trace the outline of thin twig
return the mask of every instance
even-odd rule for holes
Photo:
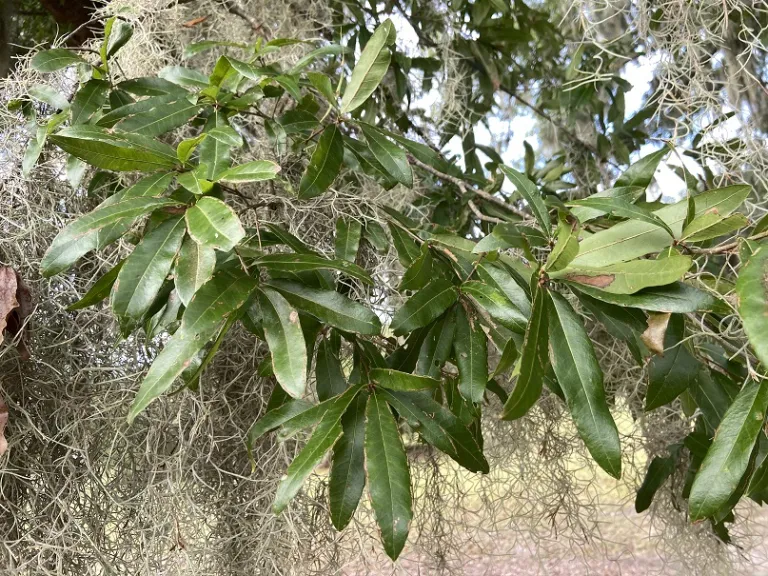
[[[739,240],[733,242],[712,248],[704,249],[689,246],[685,246],[686,249],[695,254],[704,255],[720,254],[731,251],[738,248],[739,244]],[[758,234],[745,239],[755,241],[768,237],[768,229]]]

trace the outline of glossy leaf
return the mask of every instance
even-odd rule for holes
[[[547,235],[551,236],[552,232],[550,220],[547,208],[536,185],[532,182],[523,174],[507,166],[501,165],[499,168],[515,187],[520,195],[528,204],[534,216]]]
[[[307,349],[302,331],[298,312],[292,308],[282,295],[271,289],[265,287],[257,291],[262,315],[264,332],[271,356],[274,375],[284,390],[291,396],[295,398],[300,398],[305,394],[307,363]]]
[[[413,185],[413,173],[407,159],[406,153],[396,145],[389,141],[383,133],[373,126],[362,122],[360,125],[365,136],[369,148],[375,157],[388,174],[397,181],[410,189]]]
[[[214,275],[212,279],[199,289],[185,310],[180,327],[154,360],[129,410],[128,419],[129,423],[155,399],[169,389],[173,383],[191,363],[193,358],[218,332],[226,321],[227,317],[237,312],[246,302],[256,285],[255,281],[239,269],[234,267],[221,270]]]
[[[32,57],[30,64],[33,69],[42,72],[51,72],[77,64],[88,63],[74,51],[65,49],[58,48],[39,52]]]
[[[368,488],[372,505],[380,531],[385,551],[390,558],[394,560],[398,557],[406,542],[412,516],[410,477],[406,455],[396,422],[383,396],[375,392],[369,396],[366,410],[365,457]]]
[[[278,280],[273,280],[269,284],[279,291],[291,304],[324,322],[344,331],[369,335],[378,335],[381,330],[381,324],[379,318],[368,308],[334,291],[316,289],[293,282]]]
[[[557,240],[555,245],[549,255],[544,266],[545,270],[557,271],[566,267],[578,253],[579,249],[578,239],[580,228],[578,221],[572,218],[565,217],[561,214],[558,224],[557,231]]]
[[[206,166],[206,172],[202,175],[209,180],[216,180],[230,165],[230,155],[232,147],[220,139],[215,137],[211,138],[207,138],[200,144],[198,149],[200,166]],[[211,133],[218,129],[230,127],[225,114],[222,111],[218,110],[210,116],[206,122],[204,129],[205,133]]]
[[[439,386],[440,381],[427,376],[411,374],[387,368],[375,368],[370,371],[370,378],[379,385],[390,390],[405,391],[431,390]]]
[[[620,175],[614,185],[616,187],[633,186],[637,186],[645,188],[651,183],[654,174],[659,164],[664,157],[668,153],[668,149],[665,147],[644,157],[630,166],[624,173]]]
[[[240,242],[245,236],[245,231],[233,209],[219,199],[209,196],[204,196],[198,200],[196,204],[185,212],[185,217],[189,234],[198,244],[219,250],[226,251],[230,250]]]
[[[367,284],[374,284],[371,276],[362,268],[347,260],[332,260],[314,254],[288,253],[276,253],[257,257],[254,262],[259,266],[271,271],[302,272],[318,270],[337,270],[350,277],[355,278]]]
[[[579,285],[584,285],[614,294],[633,294],[645,288],[659,286],[665,286],[681,279],[691,266],[692,260],[687,256],[675,255],[658,260],[640,260],[615,264],[601,268],[593,267],[584,267],[571,265],[560,271],[551,273],[550,277]]]
[[[233,167],[223,171],[216,177],[216,181],[220,181],[230,183],[255,182],[274,179],[280,171],[280,166],[273,162],[265,160],[257,160]],[[216,137],[211,139],[216,141]],[[219,141],[219,144],[224,145]]]
[[[252,424],[246,435],[246,446],[250,454],[256,441],[268,432],[277,428],[290,419],[312,408],[312,404],[304,400],[289,398],[283,403],[269,410]]]
[[[482,282],[476,281],[468,281],[461,285],[461,292],[470,296],[489,314],[491,318],[510,330],[522,334],[526,331],[527,319],[518,308],[511,303],[501,291]]]
[[[432,275],[433,257],[431,251],[426,243],[422,244],[421,253],[406,270],[402,277],[400,285],[398,288],[400,291],[411,290],[418,290],[426,286],[432,279]]]
[[[148,312],[168,275],[181,245],[185,230],[184,220],[180,217],[174,217],[165,221],[146,235],[126,260],[119,273],[112,292],[110,303],[121,324],[125,327],[132,327]]]
[[[387,19],[378,27],[366,44],[354,69],[344,92],[341,103],[340,114],[347,114],[362,105],[378,86],[386,73],[390,63],[391,55],[389,47],[395,43],[396,37],[395,28],[391,20]]]
[[[359,394],[354,400],[342,418],[341,424],[343,432],[341,438],[334,445],[329,484],[329,499],[331,520],[336,530],[342,530],[347,526],[357,507],[365,485],[364,447],[366,420],[365,414],[367,402],[367,394]]]
[[[196,103],[192,103],[185,99],[180,99],[175,102],[164,104],[148,111],[135,114],[119,123],[117,127],[123,131],[149,136],[158,136],[184,125],[197,115],[199,107]]]
[[[340,394],[344,392],[347,387],[347,383],[342,368],[341,362],[329,339],[324,338],[317,347],[316,365],[315,369],[316,381],[316,390],[319,401],[323,401]]]
[[[48,136],[47,128],[44,126],[37,126],[34,133],[28,142],[22,162],[22,176],[28,177],[38,160],[45,144]]]
[[[615,197],[608,197],[604,198],[596,197],[591,197],[585,199],[572,202],[567,205],[572,206],[577,206],[601,210],[601,211],[613,214],[619,217],[642,221],[662,228],[673,238],[675,237],[674,233],[667,223],[658,216],[649,210],[641,206],[636,205]]]
[[[501,418],[505,420],[512,420],[517,419],[525,415],[540,397],[543,384],[543,378],[549,363],[547,351],[549,317],[547,307],[547,289],[535,283],[532,312],[526,330],[521,353],[519,374],[515,386],[503,408]]]
[[[71,122],[73,125],[87,123],[91,118],[104,104],[107,98],[107,93],[110,87],[109,83],[103,80],[91,79],[82,86],[78,91],[72,101],[71,110]]]
[[[687,242],[701,242],[732,233],[741,228],[746,227],[749,223],[748,219],[743,214],[735,214],[722,218],[719,214],[708,212],[694,219],[689,225],[684,228],[681,240]]]
[[[390,326],[396,336],[408,333],[414,330],[428,325],[456,302],[458,296],[456,288],[448,281],[439,278],[434,280],[414,295],[395,313]]]
[[[339,218],[336,223],[335,255],[338,260],[352,262],[356,260],[362,233],[362,227],[360,223],[354,220],[347,220]]]
[[[175,288],[183,304],[187,306],[198,289],[212,277],[216,262],[215,250],[209,246],[200,244],[188,236],[183,241],[175,267]]]
[[[768,381],[757,382],[749,381],[744,386],[731,406],[727,411],[717,430],[715,437],[694,480],[689,497],[689,514],[693,521],[712,516],[726,503],[737,488],[748,466],[753,449],[763,424],[768,403]]]
[[[680,444],[673,447],[669,456],[663,457],[657,457],[652,460],[647,470],[642,484],[638,490],[635,502],[635,508],[636,512],[640,513],[646,510],[650,507],[653,497],[663,484],[674,472],[679,458]]]
[[[684,318],[680,315],[672,315],[664,339],[664,353],[660,356],[654,356],[648,366],[649,384],[646,394],[645,410],[649,411],[671,402],[692,385],[697,377],[701,365],[691,354],[682,342],[684,338]]]
[[[459,391],[464,398],[475,403],[482,402],[488,377],[487,338],[477,318],[469,315],[462,305],[456,306],[455,321],[454,352],[459,371]]]
[[[124,261],[123,259],[117,264],[99,278],[91,287],[82,298],[67,307],[67,311],[79,310],[96,304],[104,300],[108,297]]]
[[[333,124],[325,128],[310,159],[309,163],[300,183],[299,194],[299,199],[308,199],[318,196],[327,190],[339,173],[343,161],[344,143],[338,124]]]
[[[578,432],[598,465],[615,479],[621,476],[621,453],[617,427],[608,409],[603,388],[603,375],[589,337],[579,317],[564,297],[557,293],[551,293],[549,303],[549,340],[550,358],[557,380],[561,387]]]
[[[736,285],[736,292],[738,296],[738,310],[750,343],[757,357],[764,367],[768,367],[768,245],[764,241],[751,256],[745,265],[741,268]]]

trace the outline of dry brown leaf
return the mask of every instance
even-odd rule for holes
[[[4,433],[5,428],[8,421],[8,410],[7,406],[2,398],[0,398],[0,457],[6,452],[8,444],[5,438]]]
[[[0,267],[0,343],[3,342],[5,330],[14,337],[24,330],[26,320],[32,312],[34,307],[31,293],[29,289],[24,283],[19,273],[10,267]],[[26,344],[25,335],[22,333],[17,342],[17,348],[22,359],[26,360],[30,358],[30,352]]]
[[[642,341],[651,352],[663,356],[665,336],[671,313],[650,313],[647,322],[647,328],[641,336]]]
[[[182,26],[186,28],[191,28],[207,20],[209,17],[208,15],[200,17],[196,18],[195,18],[186,22],[182,23]]]
[[[9,267],[0,267],[0,343],[3,343],[3,334],[5,330],[12,312],[19,304],[16,298],[17,290],[17,277],[15,271]]]

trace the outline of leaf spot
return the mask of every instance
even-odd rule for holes
[[[611,285],[615,279],[615,275],[611,274],[607,274],[594,276],[574,274],[570,274],[565,277],[571,281],[596,287],[603,288]]]

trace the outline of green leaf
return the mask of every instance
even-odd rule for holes
[[[198,289],[212,277],[216,262],[216,254],[212,247],[200,244],[187,236],[183,241],[175,267],[175,288],[183,304],[187,306]]]
[[[37,162],[42,151],[48,136],[47,128],[44,126],[37,126],[34,136],[29,140],[22,163],[22,175],[28,177]]]
[[[637,186],[645,188],[651,183],[654,174],[660,162],[668,152],[666,145],[660,150],[649,154],[630,166],[616,181],[614,187]]]
[[[102,116],[96,122],[97,126],[112,127],[120,121],[137,113],[150,111],[158,107],[185,97],[173,94],[171,95],[166,94],[164,95],[151,97],[138,101],[130,101],[117,107],[113,105],[111,110]],[[113,89],[112,94],[116,93]]]
[[[378,393],[404,418],[410,422],[416,422],[420,424],[419,433],[425,441],[439,449],[465,468],[473,472],[489,473],[489,467],[480,447],[473,436],[454,414],[425,394],[379,390]]]
[[[281,513],[297,493],[307,478],[329,449],[332,448],[342,434],[343,428],[341,422],[341,418],[361,388],[350,389],[350,393],[342,395],[335,399],[323,415],[314,432],[307,443],[288,468],[277,489],[273,510],[275,514]]]
[[[446,280],[438,278],[431,282],[424,288],[411,297],[395,314],[392,320],[391,327],[395,335],[402,335],[427,325],[437,318],[457,300],[458,296],[456,288]]]
[[[347,384],[342,368],[340,360],[329,339],[323,338],[317,348],[317,352],[315,372],[316,378],[316,388],[318,399],[323,401],[340,394],[346,390]]]
[[[397,424],[382,394],[375,392],[369,395],[366,411],[365,457],[368,488],[372,505],[381,534],[382,542],[386,553],[393,561],[398,557],[406,542],[412,515],[410,479],[406,455]]]
[[[104,39],[100,51],[103,64],[106,66],[108,59],[119,51],[131,38],[133,34],[133,27],[128,23],[115,17],[110,17],[105,26]]]
[[[113,285],[124,262],[122,259],[121,261],[98,279],[91,287],[82,298],[67,307],[66,310],[71,311],[82,309],[96,304],[106,299],[109,295]]]
[[[203,41],[195,42],[186,46],[182,55],[182,59],[188,59],[198,54],[216,47],[234,47],[246,49],[250,48],[247,44],[228,41],[212,40],[205,40]]]
[[[591,195],[585,200],[613,198],[632,204],[645,195],[645,188],[640,186],[626,186],[622,187],[616,187],[604,190]],[[571,206],[571,212],[580,222],[585,223],[606,213],[606,210],[591,206],[579,204],[575,204]]]
[[[343,161],[344,141],[338,125],[333,124],[325,128],[311,157],[300,183],[298,195],[300,199],[310,199],[322,194],[333,182],[339,173]]]
[[[302,331],[298,312],[292,308],[282,295],[275,291],[265,287],[258,291],[259,302],[261,307],[264,331],[271,356],[274,374],[279,383],[290,396],[300,399],[305,393],[306,386],[307,352],[306,345]]]
[[[71,125],[87,123],[96,112],[100,110],[106,101],[108,92],[110,88],[110,84],[104,80],[92,79],[84,84],[76,93],[71,106]]]
[[[584,199],[568,203],[567,206],[573,206],[590,208],[600,210],[607,213],[611,213],[619,217],[642,221],[662,228],[673,238],[675,237],[674,233],[667,223],[658,216],[645,208],[615,197],[608,197],[604,198],[596,197],[591,197]]]
[[[485,333],[479,323],[478,319],[469,315],[462,305],[457,305],[455,316],[455,336],[453,344],[455,356],[459,372],[459,391],[464,398],[475,403],[482,402],[488,377],[487,354],[487,339]]]
[[[129,424],[156,398],[169,389],[175,380],[191,364],[192,360],[219,331],[229,316],[238,311],[246,303],[257,283],[237,267],[223,269],[216,273],[213,278],[199,289],[185,310],[180,327],[154,360],[129,410],[128,419]]]
[[[117,127],[122,131],[139,134],[150,137],[161,135],[186,124],[198,114],[200,108],[198,104],[190,102],[183,98],[173,102],[164,104],[145,112],[137,113],[119,123]]]
[[[155,77],[143,77],[123,81],[117,84],[116,88],[125,92],[138,96],[154,96],[175,95],[181,97],[185,97],[190,94],[186,89],[167,80]]]
[[[286,134],[295,134],[303,132],[308,132],[313,130],[320,126],[319,122],[313,114],[305,110],[292,109],[281,116],[278,120],[283,129]]]
[[[336,222],[335,256],[339,260],[353,262],[356,260],[362,233],[362,227],[360,223],[354,220],[346,220],[340,217]]]
[[[370,372],[370,376],[371,380],[383,387],[391,390],[404,391],[431,390],[439,386],[440,381],[427,376],[410,374],[405,372],[386,368],[373,368]]]
[[[491,318],[495,320],[503,326],[515,332],[522,334],[526,331],[527,319],[518,308],[511,303],[501,291],[482,282],[476,281],[468,281],[461,285],[461,292],[472,297],[481,307],[487,311]]]
[[[667,258],[656,260],[640,260],[615,264],[599,268],[576,266],[572,264],[564,269],[550,274],[551,278],[566,281],[580,286],[584,285],[614,294],[633,294],[645,288],[670,284],[681,279],[691,266],[692,261],[689,256],[674,255]]]
[[[364,445],[366,421],[365,414],[367,402],[367,394],[360,394],[354,400],[343,416],[341,421],[343,432],[341,437],[334,446],[329,484],[329,492],[330,514],[333,525],[338,530],[343,530],[352,518],[360,500],[365,484]]]
[[[403,228],[393,223],[388,224],[394,245],[401,265],[407,268],[420,256],[421,252],[415,241],[412,238]]]
[[[189,234],[198,244],[223,251],[229,251],[245,237],[245,231],[239,219],[231,207],[222,201],[211,196],[204,196],[198,200],[196,204],[185,212],[185,217]]]
[[[547,294],[545,288],[533,282],[534,291],[532,311],[527,327],[523,343],[520,361],[520,372],[513,390],[504,406],[501,416],[503,420],[513,420],[524,416],[536,402],[542,393],[543,379],[549,364],[547,353],[548,331]]]
[[[714,515],[726,503],[737,488],[748,466],[752,452],[763,424],[768,403],[768,381],[764,380],[760,383],[752,381],[746,383],[725,415],[717,430],[715,437],[694,480],[689,497],[689,511],[692,522]]]
[[[561,213],[559,219],[557,231],[557,241],[549,255],[544,266],[545,270],[557,271],[564,268],[575,258],[578,253],[579,249],[578,239],[580,228],[578,221],[573,218],[570,218]]]
[[[699,311],[711,310],[715,302],[714,298],[707,293],[682,282],[676,282],[665,286],[647,288],[631,295],[615,294],[580,284],[571,287],[600,301],[622,307],[637,308],[657,312],[688,313]]]
[[[30,64],[33,69],[42,72],[52,72],[69,66],[88,62],[72,51],[64,49],[52,49],[39,52],[32,57]]]
[[[681,445],[677,444],[671,448],[669,457],[657,457],[652,460],[649,466],[642,484],[638,490],[635,502],[635,509],[637,513],[641,513],[649,508],[655,494],[667,479],[673,474],[676,469]]]
[[[386,73],[390,63],[391,55],[389,47],[395,43],[396,37],[395,28],[391,20],[387,19],[378,27],[366,44],[354,69],[342,97],[340,114],[348,114],[363,104],[378,86]]]
[[[213,183],[200,177],[199,173],[205,170],[197,170],[185,172],[178,174],[177,179],[178,184],[196,196],[200,196],[210,191],[213,187]]]
[[[540,225],[549,237],[552,235],[552,231],[548,211],[539,191],[535,184],[528,179],[525,175],[504,165],[498,167],[515,187],[519,193],[528,204],[533,214]]]
[[[293,282],[281,280],[271,280],[270,285],[283,294],[291,304],[324,322],[334,327],[344,331],[368,335],[378,335],[381,330],[381,323],[376,314],[361,304],[350,299],[334,291],[316,289]]]
[[[291,69],[290,72],[291,75],[297,75],[315,60],[323,56],[341,54],[350,52],[349,47],[333,44],[318,48],[308,53],[297,61]],[[318,73],[308,72],[307,75],[312,82],[312,75]]]
[[[246,446],[249,453],[250,454],[256,441],[268,432],[277,428],[289,420],[315,407],[310,402],[293,398],[289,398],[288,400],[278,406],[271,409],[265,414],[254,422],[249,429],[246,435]]]
[[[421,345],[414,373],[428,376],[432,378],[440,378],[442,368],[449,357],[452,349],[455,329],[455,314],[450,310],[434,323],[427,333]]]
[[[79,125],[66,128],[56,134],[49,136],[50,141],[63,150],[98,168],[117,171],[141,171],[148,172],[175,167],[178,161],[174,149],[167,145],[136,134],[109,132],[99,126]]]
[[[738,296],[738,310],[750,344],[762,366],[768,368],[768,243],[763,242],[751,256],[745,265],[740,270],[736,284],[736,292]]]
[[[742,214],[735,214],[725,217],[720,216],[717,212],[707,212],[695,218],[683,229],[682,233],[681,240],[687,242],[701,242],[722,236],[728,234],[748,225],[750,221]]]
[[[184,220],[180,217],[174,217],[165,221],[146,235],[126,260],[119,273],[111,295],[111,305],[123,328],[131,327],[140,321],[149,310],[168,275],[181,245],[185,231]]]
[[[158,77],[187,88],[207,88],[209,85],[209,78],[197,70],[179,66],[166,66],[158,72]]]
[[[433,259],[431,251],[425,242],[421,249],[421,255],[413,261],[404,273],[398,291],[412,290],[419,290],[428,284],[432,278],[432,269]]]
[[[700,363],[691,354],[682,342],[684,338],[684,319],[682,315],[676,314],[671,317],[664,339],[664,354],[660,356],[654,356],[648,366],[649,384],[645,401],[645,411],[649,411],[671,402],[694,383],[701,367]]]
[[[388,174],[397,181],[409,188],[413,187],[413,173],[407,159],[406,153],[400,148],[390,142],[382,132],[373,126],[365,123],[360,124],[370,150]]]
[[[526,318],[530,316],[531,312],[531,302],[529,296],[526,291],[514,278],[508,269],[494,265],[482,260],[477,267],[477,274],[485,283],[501,291],[523,314]]]
[[[208,135],[207,133],[203,133],[193,138],[186,139],[179,143],[176,150],[177,156],[180,162],[185,163],[189,160],[194,151],[197,147]]]
[[[604,327],[611,336],[626,342],[639,364],[644,364],[643,353],[641,346],[640,336],[646,328],[646,315],[638,309],[620,306],[598,300],[576,289],[575,294],[581,303]]]
[[[323,269],[340,271],[347,276],[355,278],[367,284],[372,285],[373,281],[369,274],[362,268],[346,260],[331,260],[314,254],[296,253],[276,253],[258,257],[254,260],[255,264],[270,271],[285,272],[303,272]]]
[[[265,160],[257,160],[233,167],[225,170],[216,177],[216,181],[232,183],[251,182],[270,180],[274,179],[281,169],[279,165],[273,162]],[[217,139],[211,138],[215,141]]]
[[[199,164],[207,167],[205,178],[209,180],[215,179],[230,166],[230,151],[232,147],[227,144],[220,139],[215,138],[207,138],[199,145]],[[218,110],[210,116],[206,122],[204,129],[204,133],[211,133],[221,128],[230,128],[226,115],[223,111]]]
[[[550,293],[549,308],[549,336],[550,358],[557,380],[561,387],[578,432],[597,464],[610,475],[618,479],[621,474],[621,452],[617,428],[608,408],[603,387],[603,376],[588,335],[579,317],[565,298],[558,293]]]
[[[570,265],[575,267],[586,266],[605,266],[634,259],[651,253],[660,251],[670,246],[673,240],[667,232],[654,225],[640,221],[626,221],[618,224],[585,238],[581,241],[579,254]],[[715,208],[723,216],[730,214],[744,201],[751,191],[751,186],[739,185],[705,192],[695,197],[697,216]],[[682,231],[682,226],[687,214],[687,199],[675,204],[667,206],[653,212],[667,224],[678,237]]]
[[[129,230],[136,219],[158,208],[177,205],[178,202],[164,198],[157,198],[166,188],[172,179],[172,174],[159,174],[146,177],[130,188],[102,204],[93,211],[81,217],[63,229],[52,242],[41,262],[41,272],[48,277],[64,270],[89,251],[102,248],[120,237]]]
[[[337,108],[337,98],[329,77],[325,74],[318,72],[308,72],[307,76],[312,86],[320,92],[327,101]]]
[[[66,97],[50,86],[37,84],[29,89],[29,95],[47,104],[57,110],[64,110],[71,106]]]

